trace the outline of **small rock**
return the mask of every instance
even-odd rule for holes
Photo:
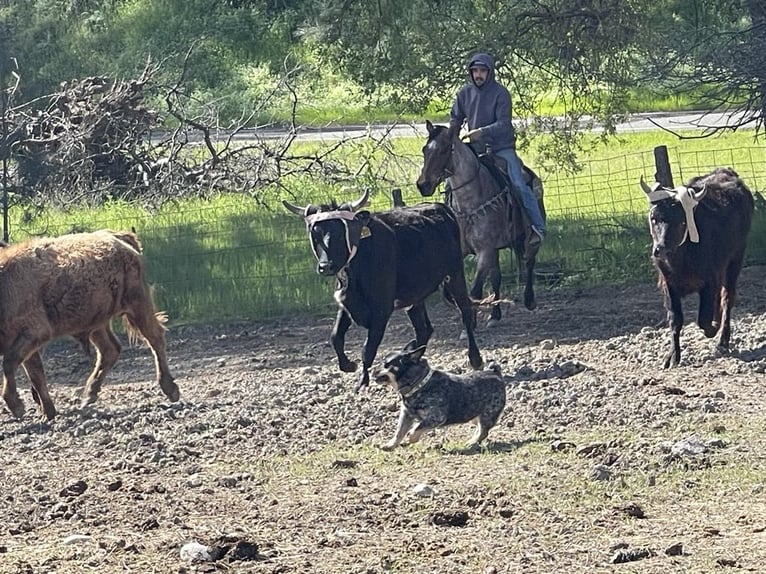
[[[634,549],[621,549],[615,553],[611,560],[611,564],[618,564],[631,562],[640,560],[651,557],[653,553],[651,550],[644,548],[638,548]]]
[[[80,480],[75,483],[70,485],[66,487],[58,494],[62,497],[75,496],[79,496],[87,490],[88,486],[85,481]]]
[[[438,526],[450,526],[461,527],[466,525],[469,517],[467,512],[463,511],[447,512],[449,511],[436,511],[429,516],[428,523]]]
[[[599,454],[605,450],[607,445],[605,443],[597,442],[586,444],[577,448],[576,453],[579,456],[593,456]]]
[[[591,469],[590,477],[594,480],[601,481],[606,481],[612,479],[612,474],[608,467],[601,465],[597,465]]]
[[[633,502],[629,502],[625,504],[620,506],[614,507],[615,511],[627,514],[627,515],[635,518],[642,519],[646,517],[643,510],[637,503]]]
[[[696,434],[673,444],[670,451],[671,454],[677,456],[694,456],[706,453],[707,449],[701,439]]]
[[[89,542],[91,540],[91,536],[87,535],[73,534],[74,535],[67,536],[61,543],[65,545],[78,544]]]
[[[180,550],[180,555],[181,559],[191,562],[204,562],[211,561],[211,556],[208,547],[197,542],[193,541],[184,545]]]
[[[434,496],[435,492],[429,485],[423,483],[416,485],[413,489],[413,493],[418,496],[426,498]]]
[[[683,544],[679,542],[672,545],[665,549],[665,554],[669,556],[679,556],[683,555]]]
[[[561,440],[556,440],[551,443],[551,450],[558,452],[569,450],[575,448],[576,446],[574,443]]]

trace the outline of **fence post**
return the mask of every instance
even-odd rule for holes
[[[655,181],[659,182],[663,187],[670,188],[674,188],[672,172],[671,170],[668,153],[667,146],[662,145],[654,148],[654,154],[656,171],[655,176]]]
[[[405,206],[404,201],[403,203],[402,193],[400,188],[394,188],[391,193],[392,197],[393,206],[396,208]]]

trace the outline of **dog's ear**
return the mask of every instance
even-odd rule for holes
[[[426,349],[425,345],[412,349],[408,349],[409,353],[408,354],[410,359],[417,362],[421,360],[423,356]]]

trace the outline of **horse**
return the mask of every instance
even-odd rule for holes
[[[535,309],[534,276],[537,248],[529,246],[530,225],[520,203],[510,192],[509,184],[502,185],[471,147],[459,138],[459,128],[436,125],[427,120],[428,140],[423,149],[424,162],[416,184],[423,197],[432,196],[438,185],[448,179],[452,190],[448,202],[456,215],[460,227],[463,255],[474,254],[476,258],[476,273],[469,292],[473,299],[482,299],[485,281],[489,280],[495,301],[500,301],[501,274],[498,250],[512,247],[518,263],[520,283],[524,283],[523,305],[530,310]],[[495,326],[502,317],[499,305],[493,305],[487,326]],[[528,181],[533,182],[537,177],[528,167],[522,166]],[[543,217],[545,217],[541,186],[538,196]]]

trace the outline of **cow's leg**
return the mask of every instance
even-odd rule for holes
[[[714,322],[716,312],[719,307],[719,302],[721,287],[717,280],[707,284],[700,289],[699,294],[698,325],[703,330],[706,337],[710,338],[716,335],[718,327]]]
[[[665,368],[676,367],[679,363],[681,354],[680,343],[680,334],[684,321],[681,297],[674,289],[667,287],[666,300],[666,307],[668,311],[668,323],[670,327],[671,339],[671,351],[666,357],[664,364]]]
[[[728,349],[730,344],[731,330],[731,311],[736,301],[736,287],[742,264],[743,258],[743,254],[731,262],[727,268],[724,283],[720,295],[720,333],[718,345],[724,349]]]
[[[164,393],[170,401],[175,402],[180,399],[180,392],[170,372],[166,352],[165,327],[156,313],[147,292],[145,297],[136,301],[124,316],[130,326],[136,329],[144,339],[153,354],[158,383]]]
[[[387,310],[383,312],[380,311],[370,318],[368,333],[364,344],[362,356],[363,360],[362,371],[356,389],[357,391],[369,386],[369,371],[375,359],[380,344],[384,335],[392,310]]]
[[[416,348],[427,344],[433,332],[433,328],[427,313],[425,306],[425,301],[411,307],[407,310],[407,314],[415,330],[415,338],[410,344]]]
[[[38,342],[30,333],[25,333],[25,336],[18,337],[3,355],[3,379],[2,396],[12,414],[18,419],[23,417],[25,410],[23,402],[19,397],[16,382],[16,372],[18,368],[23,362],[25,358],[35,353],[44,342],[44,339]],[[38,394],[38,399],[42,400],[42,396]]]
[[[89,338],[96,350],[96,355],[94,367],[86,383],[83,393],[83,399],[81,403],[81,408],[96,402],[99,393],[104,379],[117,361],[121,350],[121,345],[108,324],[107,326],[92,331]]]
[[[446,292],[459,309],[469,347],[469,362],[474,369],[480,369],[483,365],[483,361],[475,339],[476,311],[474,304],[468,294],[464,274],[462,268],[452,275],[452,280],[446,282],[444,288]]]
[[[34,400],[39,405],[44,416],[49,420],[53,420],[57,414],[53,403],[48,391],[42,358],[38,350],[29,355],[22,365],[30,382]]]
[[[331,335],[331,342],[336,354],[341,371],[346,372],[354,372],[357,368],[357,364],[349,359],[345,353],[345,336],[352,322],[350,317],[344,309],[339,309]]]

